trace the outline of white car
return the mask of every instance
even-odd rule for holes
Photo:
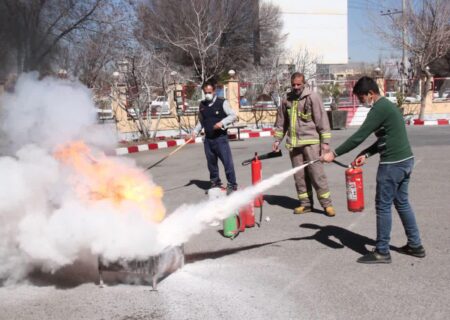
[[[397,93],[393,91],[390,91],[385,93],[385,97],[392,102],[396,104],[397,102]]]
[[[331,108],[332,98],[330,97],[322,97],[322,100],[325,111],[331,110]]]
[[[97,108],[97,116],[99,120],[109,120],[114,119],[114,115],[112,109],[108,108],[103,109],[101,108]]]
[[[414,97],[410,96],[405,97],[405,102],[410,103],[419,103],[421,99],[422,98],[418,95]]]
[[[159,96],[154,100],[152,101],[150,105],[152,115],[153,114],[157,114],[162,113],[160,114],[164,115],[170,114],[170,109],[169,104],[165,96]]]

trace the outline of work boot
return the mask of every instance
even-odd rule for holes
[[[398,252],[403,254],[410,255],[415,257],[424,258],[426,255],[424,247],[422,245],[416,248],[412,247],[411,248],[408,244],[398,249]]]
[[[358,264],[359,263],[370,264],[387,263],[391,263],[392,262],[391,257],[389,253],[385,254],[382,254],[375,249],[370,253],[365,255],[357,259]]]
[[[294,209],[294,214],[301,214],[309,212],[311,212],[311,210],[312,210],[310,206],[299,206]]]
[[[329,206],[325,208],[325,212],[328,217],[334,217],[336,213],[334,208],[333,206]]]

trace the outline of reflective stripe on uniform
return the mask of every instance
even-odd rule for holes
[[[302,140],[296,141],[297,143],[298,144],[294,145],[291,143],[286,143],[286,148],[291,151],[292,151],[293,148],[297,147],[301,147],[307,145],[313,145],[321,143],[319,139],[310,139],[308,140]]]
[[[306,193],[304,193],[298,194],[298,198],[300,199],[304,199],[309,197],[309,195],[307,191]]]
[[[319,198],[324,199],[326,199],[330,197],[330,192],[326,192],[326,193],[321,194],[320,193]]]
[[[331,133],[322,133],[321,136],[321,138],[325,139],[329,138],[327,139],[331,138]]]
[[[304,113],[300,112],[300,116],[304,121],[308,121],[312,120],[312,114],[310,113]]]
[[[298,144],[301,145],[320,144],[320,140],[318,139],[309,139],[307,140],[302,140],[298,141]]]
[[[291,144],[292,146],[296,146],[297,145],[297,141],[296,128],[297,122],[298,104],[298,100],[294,101],[293,101],[291,109],[290,121],[291,137]]]
[[[283,138],[283,131],[275,131],[274,136],[275,138],[279,138],[279,139]]]

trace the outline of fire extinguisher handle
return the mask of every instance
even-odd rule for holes
[[[331,161],[336,164],[345,168],[352,168],[352,165],[347,165],[340,162],[336,160]]]
[[[248,159],[243,161],[242,164],[242,166],[245,166],[250,164],[255,158],[251,158],[253,159]]]

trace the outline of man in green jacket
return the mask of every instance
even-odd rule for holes
[[[362,166],[368,158],[376,153],[380,153],[380,162],[378,167],[375,204],[376,208],[376,220],[377,230],[376,247],[374,251],[359,258],[356,262],[363,263],[391,263],[391,257],[389,251],[389,246],[392,221],[391,207],[393,203],[402,222],[407,238],[407,244],[398,250],[402,253],[421,258],[425,257],[425,250],[422,245],[414,213],[408,199],[408,186],[414,163],[414,157],[409,143],[403,118],[397,106],[384,97],[380,95],[379,89],[375,81],[368,77],[363,77],[354,85],[353,92],[364,105],[371,107],[366,119],[359,129],[349,138],[332,152],[328,152],[321,157],[322,161],[331,162],[338,156],[342,155],[352,150],[362,143],[371,133],[375,133],[377,141],[372,145],[358,154],[355,160],[356,166]]]

